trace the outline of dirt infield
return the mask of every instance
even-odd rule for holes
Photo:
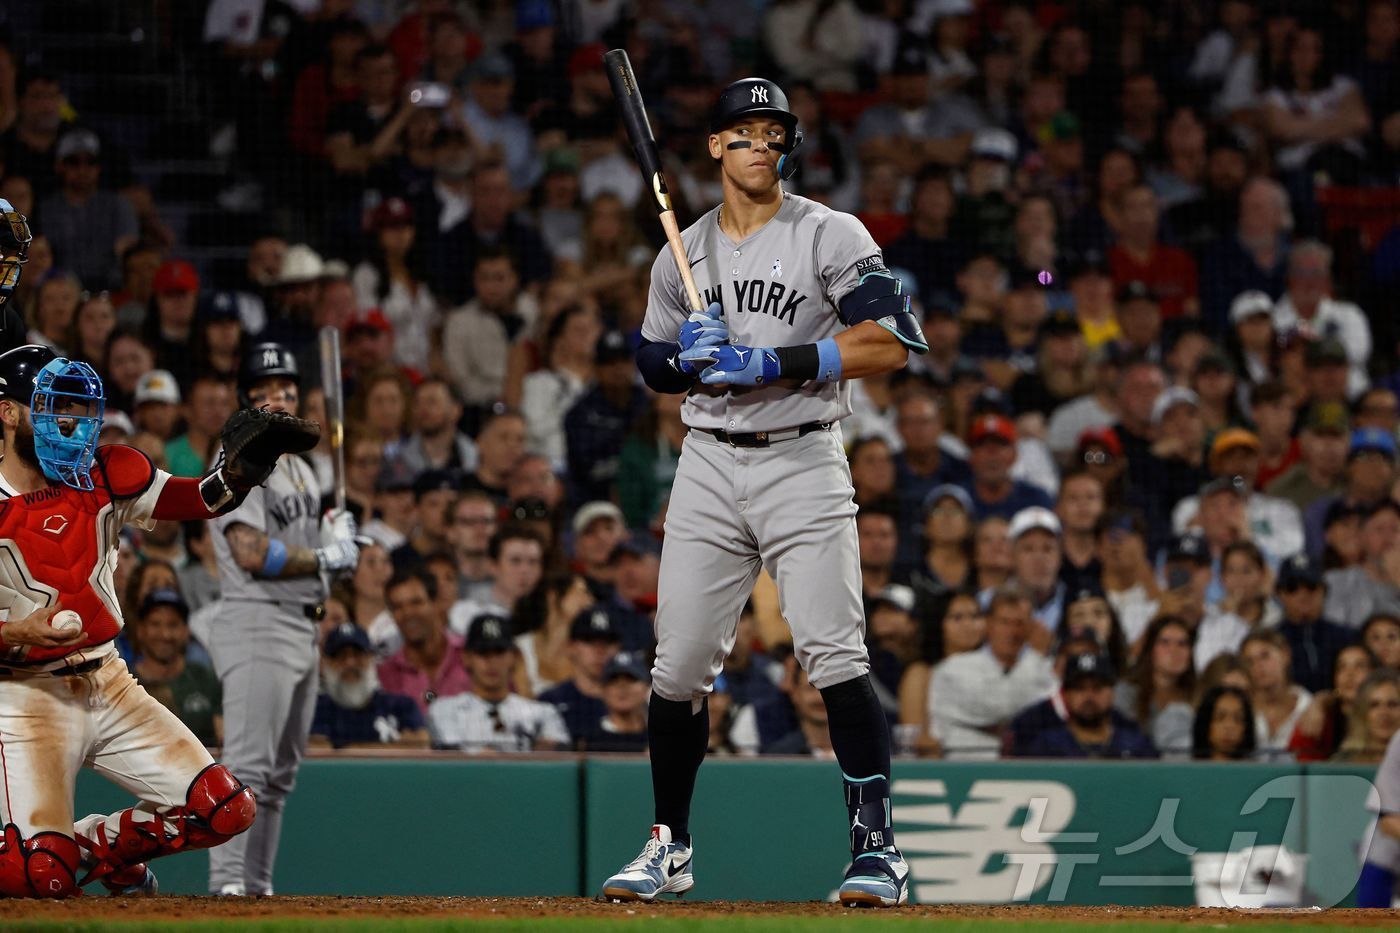
[[[89,921],[144,921],[345,919],[398,918],[524,919],[548,917],[643,918],[655,916],[701,920],[745,916],[837,916],[850,914],[838,905],[812,902],[670,902],[653,905],[623,905],[582,898],[354,897],[207,898],[203,897],[110,898],[101,896],[86,896],[63,902],[6,901],[0,911],[6,920]],[[1232,925],[1260,923],[1312,926],[1322,923],[1357,928],[1400,928],[1400,911],[1314,910],[1273,910],[1241,911],[1201,908],[1164,908],[938,905],[919,905],[881,914],[911,919],[1106,924],[1149,922]]]

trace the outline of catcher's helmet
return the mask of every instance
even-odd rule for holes
[[[797,168],[795,153],[803,139],[797,118],[790,110],[786,95],[777,84],[767,79],[752,77],[733,82],[721,92],[712,110],[710,120],[710,133],[717,133],[742,118],[761,116],[771,117],[781,123],[786,131],[785,143],[780,148],[783,153],[778,165],[780,177],[784,179],[790,178]]]
[[[57,357],[49,347],[29,343],[0,354],[0,398],[10,398],[27,406],[31,405],[35,378],[46,365]]]
[[[266,342],[253,345],[245,352],[240,367],[238,378],[238,392],[240,405],[249,406],[248,393],[254,384],[261,380],[273,377],[284,377],[295,383],[299,383],[299,374],[296,359],[288,349],[277,343]]]
[[[0,305],[4,304],[18,284],[22,266],[28,261],[28,251],[33,238],[26,216],[18,213],[6,199],[0,199]]]

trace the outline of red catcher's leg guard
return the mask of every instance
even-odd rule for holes
[[[214,764],[204,770],[192,783],[187,795],[187,809],[199,817],[212,833],[229,839],[247,830],[253,823],[256,813],[256,802],[251,790],[222,765]]]
[[[8,824],[4,829],[0,844],[0,896],[19,897],[66,898],[79,892],[76,873],[81,851],[74,839],[56,832],[42,832],[27,840],[22,837],[16,824]]]
[[[256,802],[251,790],[241,783],[222,765],[214,764],[202,771],[189,786],[186,805],[154,812],[129,809],[117,815],[116,834],[109,834],[107,820],[100,824],[92,837],[78,840],[90,853],[90,869],[80,883],[84,885],[151,859],[189,849],[211,848],[249,829],[256,815]]]

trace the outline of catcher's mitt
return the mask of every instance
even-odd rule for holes
[[[265,482],[281,455],[301,453],[314,447],[320,439],[320,424],[283,413],[250,408],[244,408],[234,413],[226,422],[221,431],[223,459],[222,471],[229,487],[243,493]]]

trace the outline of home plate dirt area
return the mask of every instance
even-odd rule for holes
[[[557,927],[576,919],[591,930],[643,921],[648,929],[669,928],[692,930],[718,924],[750,930],[881,928],[911,920],[936,921],[943,929],[1034,930],[1070,930],[1087,925],[1114,925],[1126,928],[1221,927],[1335,929],[1400,927],[1400,911],[1318,910],[1272,910],[1242,911],[1208,908],[1154,908],[939,905],[911,906],[892,911],[852,911],[829,903],[672,901],[653,905],[617,904],[586,898],[323,897],[218,898],[192,897],[117,898],[85,896],[62,902],[7,900],[0,903],[0,926],[65,929],[178,926],[192,923],[219,928],[296,929],[308,924],[326,929],[345,927],[360,929],[380,927],[442,929],[495,927],[525,929],[535,925]]]

